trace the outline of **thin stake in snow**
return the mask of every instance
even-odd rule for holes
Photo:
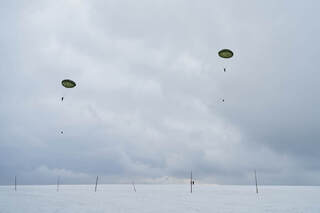
[[[254,170],[255,180],[256,188],[256,192],[258,195],[258,188],[257,179],[256,170]]]
[[[132,181],[133,188],[136,193],[136,190],[134,182]]]
[[[17,179],[15,175],[15,191],[17,191]]]
[[[96,193],[97,189],[98,179],[98,175],[96,178],[95,191]]]
[[[57,192],[59,192],[60,178],[58,175],[57,184]]]
[[[190,190],[191,194],[193,192],[193,188],[194,182],[192,175],[192,170],[191,172],[190,181],[190,185],[191,189],[190,187],[191,191]]]

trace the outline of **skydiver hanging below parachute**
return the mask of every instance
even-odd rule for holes
[[[231,50],[227,49],[223,49],[219,51],[218,54],[221,58],[228,59],[232,57],[233,57],[233,52]],[[226,72],[226,68],[224,68],[223,71]],[[225,102],[225,99],[222,99],[222,102]]]
[[[69,79],[65,79],[64,81],[63,79],[61,83],[63,87],[68,88],[74,88],[76,85],[77,84],[73,81]],[[61,99],[62,103],[64,99],[64,96],[62,96]],[[64,131],[61,130],[60,133],[63,134],[64,134]]]
[[[231,50],[227,49],[223,49],[219,51],[218,54],[221,58],[223,58],[227,59],[233,57],[233,52]],[[224,68],[224,72],[226,72],[226,68]]]
[[[61,84],[66,88],[74,88],[76,85],[77,84],[73,81],[69,79],[64,79],[66,80],[62,80]],[[64,99],[63,95],[61,98],[61,101],[65,100]]]

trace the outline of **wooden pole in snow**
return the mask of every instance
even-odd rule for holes
[[[98,179],[98,175],[96,178],[95,191],[96,193],[97,189]]]
[[[254,170],[255,180],[256,188],[256,192],[258,195],[258,188],[257,179],[256,170]]]
[[[57,193],[59,191],[60,179],[59,175],[58,177],[57,182]]]
[[[191,170],[190,183],[190,188],[191,186],[190,190],[191,188],[191,194],[193,190],[192,186],[193,188],[193,181],[192,172]]]
[[[134,182],[132,182],[133,188],[136,193],[136,190]]]
[[[17,189],[17,179],[15,175],[15,192]]]

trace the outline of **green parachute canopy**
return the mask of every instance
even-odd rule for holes
[[[231,50],[227,49],[223,49],[218,52],[218,53],[220,57],[225,58],[231,58],[233,56],[233,52]]]
[[[62,81],[61,84],[66,88],[72,88],[76,86],[76,83],[73,81],[69,79],[66,79]]]

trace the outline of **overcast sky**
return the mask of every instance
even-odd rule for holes
[[[187,181],[191,169],[197,182],[221,184],[254,184],[253,172],[256,168],[260,184],[311,185],[320,185],[320,113],[319,54],[320,48],[319,1],[243,0],[203,0],[199,1],[179,0],[104,0],[35,0],[30,1],[0,1],[0,184],[12,184],[15,174],[20,184],[54,184],[59,175],[63,183],[93,183],[98,174],[102,183],[127,183],[133,181],[143,183],[182,183]],[[220,59],[216,53],[223,48],[233,49],[234,57],[230,59]],[[70,78],[78,84],[73,90],[61,87],[61,80]]]

